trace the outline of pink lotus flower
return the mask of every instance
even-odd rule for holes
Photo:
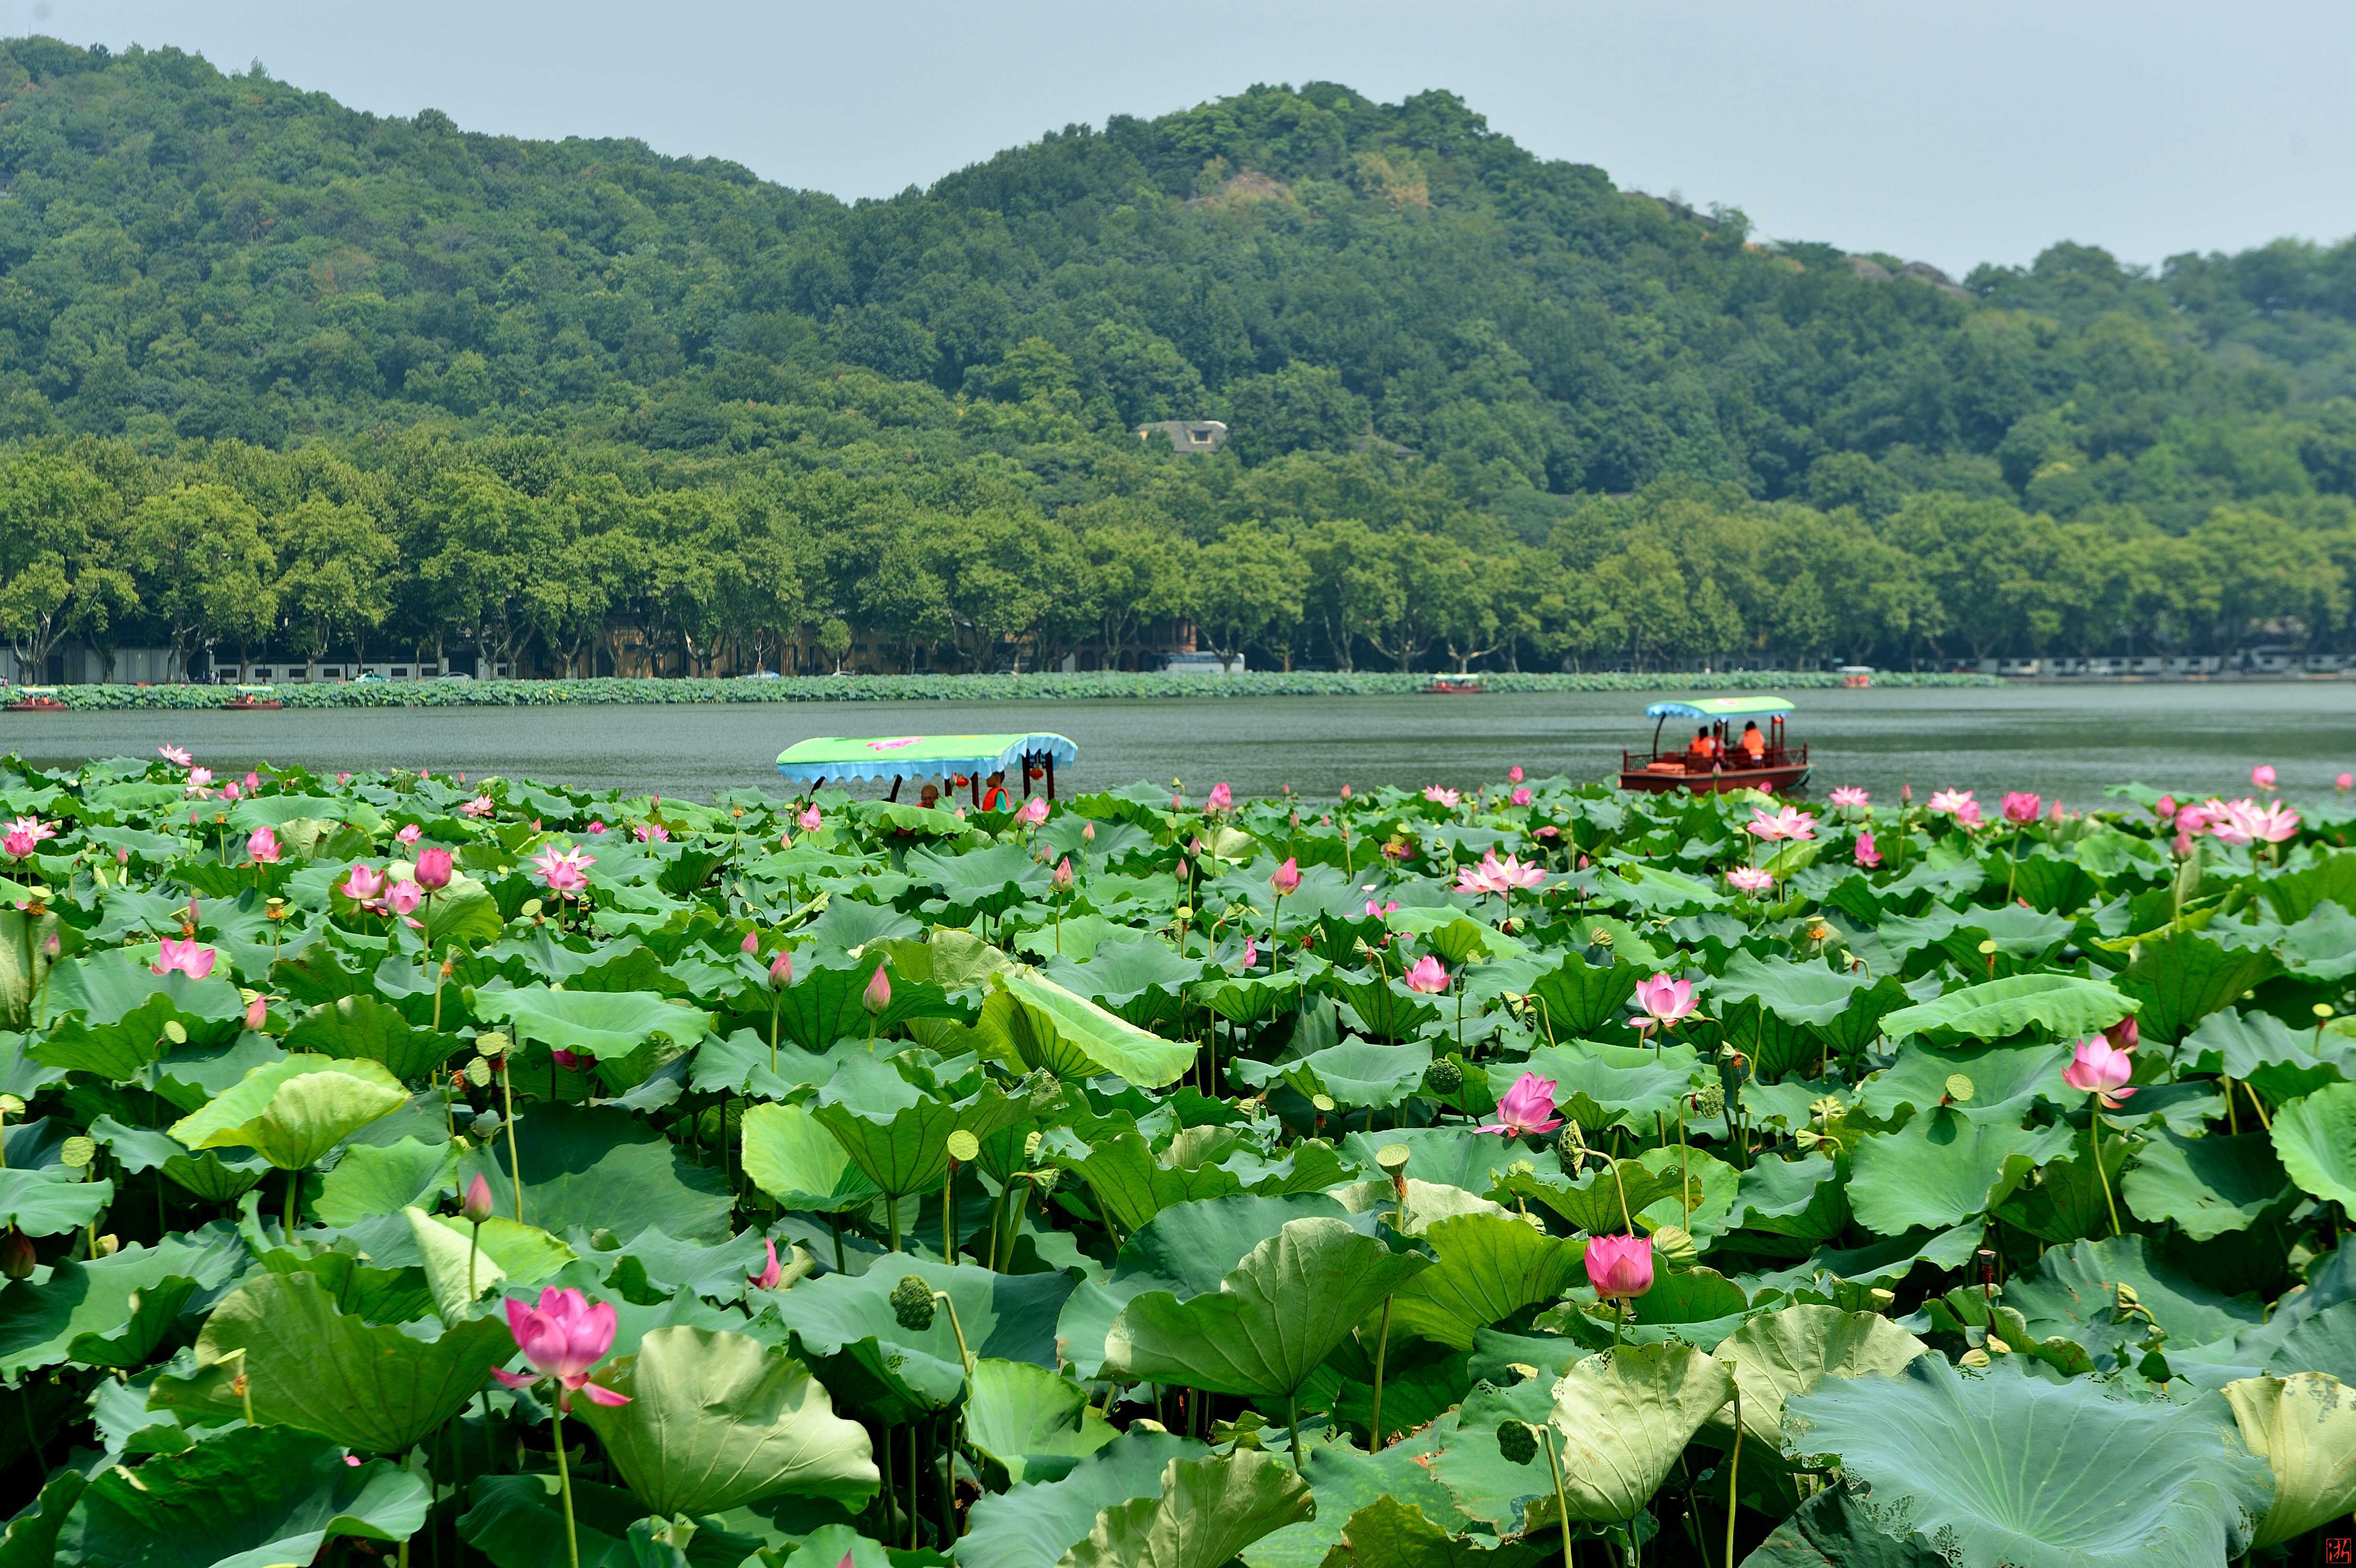
[[[405,848],[414,846],[422,837],[422,828],[420,825],[412,823],[405,825],[396,832],[394,836],[397,842]]]
[[[583,895],[588,887],[587,868],[595,863],[595,858],[573,846],[559,848],[550,845],[530,861],[552,892],[569,898]]]
[[[1027,826],[1036,827],[1047,821],[1050,811],[1048,804],[1044,796],[1032,796],[1016,813],[1017,820]]]
[[[458,807],[459,814],[471,818],[481,819],[492,816],[497,809],[496,805],[490,797],[479,795]]]
[[[2356,789],[2356,773],[2343,772],[2335,778],[2335,789],[2342,793]]]
[[[2096,1038],[2077,1041],[2072,1063],[2063,1070],[2062,1078],[2072,1089],[2095,1094],[2104,1107],[2113,1109],[2137,1091],[2126,1085],[2132,1073],[2132,1059],[2126,1051],[2114,1049],[2106,1040]]]
[[[222,786],[221,795],[223,799],[232,803],[239,799],[241,792],[238,784],[232,782]]]
[[[1433,784],[1426,787],[1422,793],[1422,799],[1440,805],[1451,811],[1459,806],[1461,797],[1458,791]]]
[[[1340,786],[1338,794],[1340,799],[1346,802],[1353,797],[1353,789],[1349,784],[1345,783]]]
[[[243,781],[244,787],[249,794],[258,791],[262,782],[257,772],[250,770]]]
[[[5,831],[12,833],[20,832],[29,835],[36,843],[54,838],[58,830],[54,825],[42,822],[37,816],[26,815],[7,822]]]
[[[1408,969],[1403,978],[1408,989],[1421,994],[1437,994],[1446,991],[1450,983],[1450,975],[1435,955],[1425,955]]]
[[[1496,1121],[1472,1129],[1477,1133],[1495,1133],[1506,1136],[1539,1135],[1554,1130],[1562,1125],[1555,1105],[1556,1082],[1525,1072],[1499,1100]]]
[[[2122,1052],[2131,1052],[2139,1042],[2139,1030],[2135,1016],[2129,1015],[2103,1030],[2105,1041],[2115,1051]]]
[[[1206,799],[1206,810],[1213,812],[1225,812],[1232,808],[1233,799],[1229,784],[1223,781],[1213,786]]]
[[[1785,805],[1772,815],[1755,807],[1752,820],[1744,826],[1746,831],[1766,842],[1784,840],[1804,841],[1814,838],[1817,817]]]
[[[1051,883],[1057,891],[1067,891],[1074,886],[1075,877],[1068,856],[1061,859],[1051,876]]]
[[[1492,881],[1505,891],[1533,889],[1544,882],[1547,872],[1537,864],[1521,862],[1516,856],[1509,852],[1503,861],[1496,860],[1493,850],[1484,859],[1484,864]]]
[[[1590,1237],[1582,1261],[1590,1282],[1601,1299],[1618,1301],[1641,1297],[1652,1288],[1655,1275],[1653,1250],[1649,1238],[1628,1235],[1606,1234]]]
[[[1853,786],[1837,786],[1830,791],[1828,797],[1830,804],[1838,808],[1865,808],[1869,803],[1869,792],[1862,787]]]
[[[429,891],[437,891],[448,885],[454,875],[454,862],[450,850],[438,847],[431,847],[420,852],[415,862],[414,877],[417,883]]]
[[[202,767],[193,767],[188,770],[184,792],[190,796],[203,796],[209,794],[213,778],[211,771]]]
[[[31,833],[12,826],[5,834],[0,834],[0,853],[13,859],[22,859],[33,854],[38,843]]]
[[[775,1290],[781,1281],[784,1271],[773,1240],[765,1239],[766,1263],[759,1274],[748,1276],[748,1284],[752,1288],[763,1290]]]
[[[819,807],[812,802],[798,817],[798,826],[806,832],[814,832],[819,830],[822,824],[822,816]]]
[[[192,762],[192,754],[185,749],[175,745],[164,745],[157,748],[158,754],[166,761],[176,765],[186,767]]]
[[[770,982],[774,987],[780,990],[789,987],[793,984],[794,970],[789,952],[781,951],[771,960],[767,971]]]
[[[386,879],[382,873],[362,863],[355,863],[350,869],[346,880],[336,889],[356,903],[369,904],[383,894]]]
[[[2258,764],[2252,769],[2250,775],[2252,784],[2259,790],[2271,791],[2276,787],[2277,774],[2276,768],[2268,764]]]
[[[2153,809],[2158,819],[2163,823],[2168,823],[2177,815],[2178,804],[2172,795],[2163,795],[2155,804]]]
[[[1975,829],[1981,826],[1983,821],[1981,805],[1975,800],[1966,800],[1954,815],[1954,819],[1957,825],[1968,829]]]
[[[247,847],[250,860],[258,864],[277,863],[281,859],[282,849],[272,827],[265,825],[254,828],[248,837]]]
[[[1296,858],[1290,857],[1270,875],[1269,881],[1273,891],[1279,896],[1288,896],[1296,891],[1301,883],[1301,876]]]
[[[1754,895],[1769,891],[1775,885],[1772,876],[1763,869],[1740,866],[1726,872],[1726,882],[1739,892]]]
[[[892,997],[892,988],[884,965],[879,961],[862,994],[862,1000],[863,1008],[873,1015],[879,1015],[890,1007]]]
[[[486,1178],[477,1171],[462,1198],[460,1209],[461,1217],[477,1227],[495,1214],[495,1200]]]
[[[552,1048],[551,1051],[552,1060],[559,1067],[568,1072],[584,1072],[594,1067],[597,1059],[591,1052]]]
[[[2302,819],[2298,814],[2281,802],[2274,801],[2244,816],[2244,825],[2254,838],[2265,842],[2277,844],[2288,841],[2297,836]]]
[[[243,1019],[243,1027],[247,1031],[260,1032],[267,1020],[268,997],[258,994],[248,1005]]]
[[[591,835],[600,835],[608,831],[608,826],[601,819],[594,819],[587,826],[586,832]]]
[[[166,939],[161,942],[157,957],[151,963],[151,972],[158,976],[166,976],[176,972],[184,974],[196,980],[202,980],[210,976],[217,959],[217,952],[190,939],[183,940]]]
[[[1492,855],[1480,865],[1458,868],[1455,891],[1475,898],[1504,891],[1493,878],[1491,873],[1496,863]]]
[[[2174,822],[2180,843],[2201,836],[2210,828],[2211,819],[2209,812],[2200,806],[2187,805],[2175,812]]]
[[[630,1403],[629,1398],[589,1382],[590,1372],[610,1349],[616,1329],[616,1312],[610,1303],[589,1304],[579,1289],[544,1288],[535,1307],[514,1296],[506,1300],[507,1317],[518,1349],[534,1371],[530,1377],[494,1369],[493,1376],[509,1389],[525,1389],[552,1378],[559,1384],[558,1409],[569,1413],[571,1393],[583,1392],[594,1403],[611,1406]]]
[[[1664,1023],[1673,1023],[1694,1011],[1693,987],[1690,981],[1672,978],[1664,973],[1638,982],[1633,997],[1641,1009],[1653,1019]]]
[[[1526,787],[1517,787],[1511,792],[1510,803],[1516,807],[1527,807],[1532,804],[1533,796],[1532,792]]]
[[[1515,784],[1522,784],[1526,776],[1524,770],[1518,763],[1509,768],[1508,774],[1509,782]]]
[[[634,837],[639,842],[668,842],[671,836],[667,827],[659,823],[639,824],[634,830]]]
[[[1961,816],[1968,806],[1976,818],[1977,806],[1972,791],[1947,789],[1933,792],[1927,809],[1933,815]]]
[[[1869,831],[1860,830],[1857,836],[1854,854],[1856,864],[1864,869],[1870,869],[1878,867],[1881,860],[1873,834]]]
[[[1248,934],[1242,956],[1241,967],[1246,970],[1256,968],[1258,958],[1256,936]]]
[[[740,952],[748,955],[756,955],[759,948],[759,938],[755,932],[747,930],[740,944]]]
[[[1379,920],[1384,919],[1390,913],[1396,911],[1399,906],[1395,901],[1378,906],[1372,899],[1365,901],[1365,909],[1367,918]]]
[[[412,913],[423,900],[424,891],[413,880],[402,880],[392,882],[386,896],[386,903],[393,913],[405,917]]]
[[[2008,792],[2002,800],[2001,810],[2004,819],[2018,826],[2032,824],[2038,819],[2042,806],[2041,797],[2035,793]]]

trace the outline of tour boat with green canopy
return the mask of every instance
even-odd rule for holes
[[[33,712],[69,711],[69,705],[59,699],[55,688],[27,686],[14,688],[16,695],[5,704],[6,711]]]
[[[798,741],[777,756],[777,768],[787,783],[813,792],[827,782],[893,780],[891,798],[895,800],[903,780],[938,774],[969,784],[976,805],[980,804],[982,781],[989,773],[1021,773],[1023,795],[1029,796],[1034,778],[1043,782],[1047,799],[1055,799],[1056,765],[1076,760],[1076,744],[1063,735],[1049,732],[862,738],[816,737]]]
[[[271,685],[241,685],[235,687],[235,695],[222,706],[229,710],[265,710],[281,709],[284,703]]]
[[[1754,788],[1773,793],[1797,789],[1809,773],[1808,747],[1789,748],[1784,723],[1794,706],[1781,698],[1760,696],[1664,700],[1646,707],[1645,715],[1657,720],[1652,749],[1644,755],[1623,751],[1620,787],[1651,794],[1682,790],[1716,793]],[[1663,731],[1671,719],[1697,720],[1697,733],[1689,743],[1664,752],[1661,745]],[[1744,732],[1756,734],[1756,747],[1744,745]]]

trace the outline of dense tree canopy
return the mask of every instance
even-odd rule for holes
[[[849,205],[624,141],[537,143],[464,133],[438,112],[387,120],[167,48],[116,54],[24,38],[0,53],[0,633],[35,665],[62,639],[286,656],[457,644],[562,670],[628,656],[678,672],[825,659],[959,668],[1076,652],[1118,661],[1175,620],[1258,660],[1400,667],[2226,651],[2257,641],[2346,647],[2356,542],[2356,241],[2172,259],[2154,274],[2078,243],[1954,283],[1895,259],[1752,240],[1744,219],[1616,189],[1600,169],[1533,158],[1445,92],[1380,105],[1335,84],[1263,88],[1161,119],[1070,128],[892,199]],[[1179,456],[1128,432],[1171,417],[1226,420],[1233,439],[1215,457]]]

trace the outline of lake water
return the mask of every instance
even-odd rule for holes
[[[1079,763],[1059,775],[1059,790],[1183,777],[1191,796],[1225,779],[1240,794],[1269,794],[1286,783],[1309,795],[1331,795],[1338,786],[1494,781],[1517,763],[1534,776],[1611,777],[1622,747],[1645,748],[1653,734],[1644,695],[1500,693],[1478,697],[1270,698],[1008,703],[846,703],[175,712],[0,713],[0,748],[49,767],[110,755],[152,756],[157,743],[187,745],[219,773],[268,761],[328,772],[394,766],[542,777],[593,787],[621,786],[703,799],[726,787],[780,788],[773,760],[784,747],[812,735],[1056,731],[1077,741]],[[2356,681],[1804,692],[1791,735],[1812,745],[1811,794],[1849,783],[1893,795],[1898,786],[2035,789],[2073,805],[2093,805],[2104,784],[2136,779],[2181,793],[2245,792],[2251,764],[2273,763],[2290,795],[2327,791],[2335,774],[2356,766]]]

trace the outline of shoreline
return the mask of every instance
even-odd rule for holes
[[[377,681],[280,685],[271,691],[285,709],[522,707],[578,705],[1170,699],[1216,698],[1397,696],[1424,692],[1431,675],[1388,672],[1254,672],[1234,677],[1093,672],[1072,674],[780,677],[775,679],[594,677],[575,679]],[[1647,692],[1820,690],[1843,688],[1846,677],[1832,672],[1533,673],[1484,674],[1484,692]],[[148,686],[90,684],[50,688],[67,709],[82,711],[220,709],[237,696],[236,687],[189,684]],[[1986,675],[1894,672],[1873,677],[1874,687],[1890,688],[1994,688],[2006,683]]]

